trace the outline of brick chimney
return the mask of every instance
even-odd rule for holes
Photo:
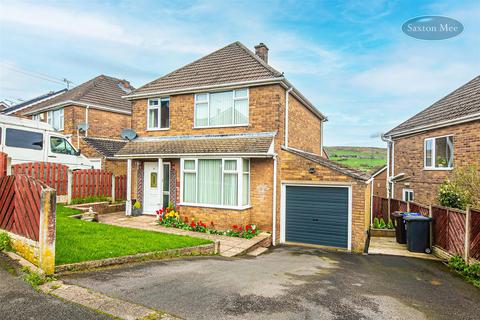
[[[253,48],[255,48],[255,54],[266,63],[268,64],[268,53],[269,49],[268,48],[265,44],[261,42]]]

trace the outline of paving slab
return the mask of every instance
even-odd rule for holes
[[[425,259],[430,260],[442,260],[432,254],[420,253],[415,252],[411,252],[407,250],[406,245],[397,243],[395,238],[391,237],[371,237],[368,252],[368,254],[374,254],[389,255],[409,257]]]

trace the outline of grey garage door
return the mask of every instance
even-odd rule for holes
[[[286,241],[344,248],[348,248],[348,188],[344,187],[324,187],[302,186],[286,186],[286,208],[285,212],[286,216],[285,237]]]

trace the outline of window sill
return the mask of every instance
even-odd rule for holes
[[[147,132],[154,131],[166,131],[171,129],[169,128],[161,128],[153,129],[147,128],[146,130]]]
[[[248,124],[237,124],[235,125],[227,125],[209,126],[194,126],[193,129],[207,129],[222,128],[239,127],[247,127],[250,125]]]
[[[453,167],[448,167],[450,168],[444,167],[432,168],[424,167],[423,171],[450,171],[454,169]]]
[[[204,208],[224,209],[229,210],[235,210],[239,211],[246,210],[251,208],[251,205],[243,206],[237,207],[239,206],[229,206],[215,205],[201,204],[183,203],[179,203],[179,206],[197,207]]]

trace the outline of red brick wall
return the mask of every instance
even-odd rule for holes
[[[386,169],[376,176],[375,177],[373,181],[373,194],[380,197],[386,198],[387,196],[386,181],[387,175],[387,171]]]
[[[459,167],[471,165],[476,165],[480,171],[480,121],[471,122],[447,127],[420,133],[405,137],[395,139],[394,156],[394,175],[404,173],[408,176],[407,180],[395,183],[394,190],[394,197],[401,199],[403,188],[414,189],[414,201],[427,204],[437,202],[438,187],[452,172],[448,170],[424,170],[424,140],[427,138],[446,135],[453,135],[454,145],[454,167]]]

